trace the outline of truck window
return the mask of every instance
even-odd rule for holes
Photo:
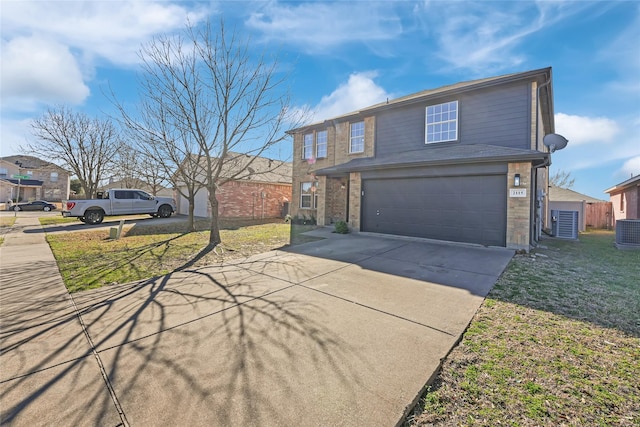
[[[114,191],[114,198],[117,199],[132,199],[136,198],[134,194],[136,192],[130,191],[121,190],[119,191]]]
[[[141,191],[137,191],[136,193],[135,191],[135,198],[143,200],[151,200],[152,197],[147,193]]]

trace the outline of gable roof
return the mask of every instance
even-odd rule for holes
[[[306,125],[286,132],[290,134],[316,127],[326,125],[326,121],[343,121],[358,117],[367,116],[386,109],[422,102],[428,99],[461,93],[509,83],[521,80],[536,80],[540,84],[551,81],[552,74],[551,67],[545,68],[468,81],[461,82],[432,89],[425,90],[381,103],[376,104],[362,109],[324,120]],[[541,102],[541,106],[544,116],[546,116],[550,122],[550,133],[553,133],[554,123],[553,118],[552,85],[551,83],[544,87],[546,98],[546,102]]]
[[[549,161],[549,153],[532,150],[514,148],[481,144],[457,144],[453,145],[428,146],[418,150],[396,153],[381,159],[369,157],[354,159],[346,163],[321,169],[314,172],[318,175],[328,175],[377,169],[460,164],[501,162],[512,161],[530,161],[536,164],[543,164]]]
[[[584,201],[590,203],[607,202],[604,200],[600,200],[584,194],[579,193],[570,189],[559,187],[549,187],[549,201],[566,202],[580,202]]]
[[[228,156],[229,160],[225,162],[221,175],[224,177],[232,177],[237,174],[236,180],[251,181],[267,183],[292,183],[292,163],[258,156],[253,156],[229,151]]]
[[[4,160],[13,164],[17,161],[22,164],[20,167],[22,169],[56,169],[61,171],[68,172],[67,170],[55,164],[41,159],[33,156],[23,155],[12,155],[10,156],[0,157],[0,160]]]
[[[259,156],[254,156],[247,154],[232,152],[228,152],[220,176],[221,178],[232,179],[238,181],[246,181],[277,184],[291,184],[293,172],[292,163]],[[205,170],[207,158],[201,158],[199,162],[202,169]]]
[[[631,177],[631,178],[616,185],[604,191],[606,193],[611,193],[615,191],[623,190],[623,189],[635,186],[640,186],[640,175],[636,175],[635,177]]]

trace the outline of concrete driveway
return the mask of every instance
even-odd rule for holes
[[[112,286],[73,295],[72,302],[84,329],[69,333],[70,321],[60,322],[60,333],[50,337],[51,343],[38,345],[30,357],[19,352],[4,352],[0,395],[3,399],[2,420],[14,425],[35,425],[48,416],[45,424],[114,425],[114,421],[133,426],[177,425],[334,426],[396,426],[454,344],[513,255],[508,250],[355,234],[339,236],[323,229],[312,233],[328,238],[282,251],[272,251],[244,261],[180,272],[139,283]],[[79,391],[53,394],[57,382]],[[94,380],[100,373],[104,382]]]

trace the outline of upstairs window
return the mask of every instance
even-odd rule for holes
[[[0,178],[7,178],[8,176],[8,169],[6,168],[0,168]]]
[[[314,134],[310,133],[309,134],[305,134],[303,138],[303,143],[302,158],[304,159],[308,159],[312,158],[313,154],[313,135]]]
[[[427,106],[426,111],[426,143],[433,143],[451,141],[457,140],[458,122],[458,101],[454,101],[446,103],[431,106]]]
[[[51,172],[50,177],[50,182],[57,182],[58,180],[58,172]]]
[[[327,130],[323,131],[316,132],[316,158],[323,158],[327,157]]]
[[[364,121],[359,122],[351,123],[350,141],[350,153],[360,153],[364,152],[364,140],[365,130]]]

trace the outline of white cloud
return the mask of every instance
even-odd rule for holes
[[[636,156],[624,162],[620,171],[620,175],[628,177],[640,175],[640,156]]]
[[[15,154],[19,152],[19,147],[25,145],[30,137],[31,134],[30,119],[25,119],[21,120],[15,119],[7,119],[3,118],[0,128],[0,140],[3,142],[0,145],[0,157],[2,157]]]
[[[517,51],[530,35],[538,33],[579,12],[590,6],[588,2],[551,2],[545,1],[531,2],[432,2],[426,1],[424,7],[414,8],[414,15],[421,24],[423,30],[435,43],[434,55],[443,70],[451,69],[469,70],[478,75],[484,75],[507,69],[513,69],[529,59],[525,55]]]
[[[594,143],[612,143],[620,132],[618,124],[614,120],[604,117],[590,117],[564,114],[558,112],[555,116],[555,122],[556,132],[566,137],[571,145],[578,145]]]
[[[556,117],[556,131],[569,139],[568,147],[551,155],[554,166],[566,171],[593,170],[604,167],[610,167],[610,174],[621,179],[628,176],[636,163],[632,160],[640,157],[640,142],[637,137],[640,133],[640,125],[633,116],[619,117],[615,121],[609,118],[577,116],[558,113]],[[622,162],[630,161],[626,169],[622,168]],[[623,128],[617,123],[624,123]]]
[[[38,34],[80,50],[83,55],[102,57],[115,64],[129,64],[138,62],[137,53],[141,43],[148,40],[156,34],[169,32],[183,27],[190,18],[195,23],[205,15],[198,11],[192,12],[185,7],[167,2],[139,1],[128,1],[17,1],[3,3],[3,13],[2,17],[3,33],[12,36]]]
[[[261,32],[264,40],[295,45],[309,52],[325,51],[340,45],[357,41],[367,42],[393,39],[403,31],[400,19],[393,9],[394,4],[385,2],[334,2],[330,3],[306,2],[296,4],[272,2],[258,12],[252,13],[245,23],[248,27]]]
[[[327,119],[351,112],[381,102],[392,96],[372,80],[377,76],[374,72],[361,72],[351,74],[347,82],[340,85],[330,94],[322,97],[318,105],[312,108],[313,116],[313,121]]]
[[[39,37],[17,37],[8,42],[2,42],[2,58],[0,82],[3,89],[1,94],[3,108],[9,108],[14,111],[31,110],[40,102],[57,103],[81,103],[90,93],[89,88],[85,85],[80,67],[68,47],[57,42]]]
[[[206,15],[200,4],[188,3],[191,7],[167,2],[130,0],[123,1],[3,1],[0,22],[2,29],[2,50],[0,57],[2,64],[2,111],[34,111],[39,105],[53,102],[80,103],[89,95],[88,82],[94,75],[94,67],[101,61],[119,66],[136,64],[139,60],[137,54],[142,44],[149,41],[155,35],[183,28],[188,20],[195,24]]]

